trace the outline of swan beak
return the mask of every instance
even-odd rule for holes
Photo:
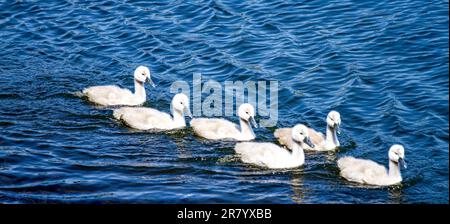
[[[150,77],[147,77],[146,81],[154,88],[157,86],[155,84]]]
[[[340,128],[340,124],[335,124],[336,133],[340,135],[341,133]]]
[[[190,108],[186,106],[184,110],[185,110],[186,115],[190,117],[191,119],[193,117],[191,113]]]
[[[404,158],[399,158],[399,163],[401,163],[406,170],[407,166],[406,162]]]
[[[258,128],[258,126],[253,116],[252,116],[249,118],[252,124],[255,128]]]
[[[311,141],[310,137],[306,137],[304,140],[304,144],[305,143],[312,148],[316,147],[315,146]]]

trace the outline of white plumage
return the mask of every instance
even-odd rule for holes
[[[375,162],[370,160],[361,159],[357,159],[353,157],[344,157],[338,160],[337,164],[340,170],[340,175],[349,181],[355,182],[363,184],[383,186],[391,185],[399,183],[402,181],[400,170],[399,163],[403,162],[406,169],[406,164],[404,161],[404,150],[403,146],[395,144],[390,148],[389,153],[389,170]]]
[[[339,112],[334,111],[330,111],[327,117],[327,121],[326,136],[319,132],[318,132],[311,128],[308,128],[311,141],[316,147],[312,148],[305,144],[302,144],[302,146],[305,150],[324,151],[329,151],[334,150],[340,145],[339,141],[337,137],[337,132],[339,132],[339,128],[341,121]],[[291,128],[281,128],[275,130],[274,135],[282,145],[284,145],[290,149],[292,149],[293,143],[291,135]]]
[[[172,104],[173,112],[172,110],[173,116],[170,115],[152,108],[138,107],[124,107],[114,110],[113,115],[116,119],[121,120],[128,126],[135,129],[144,130],[155,129],[168,130],[180,128],[185,127],[186,125],[184,117],[184,112],[189,116],[191,116],[189,106],[189,101],[186,95],[182,94],[178,94],[173,97]]]
[[[256,128],[256,123],[253,118],[255,114],[253,106],[249,104],[242,104],[239,108],[238,113],[240,120],[240,128],[235,124],[229,121],[224,119],[212,118],[197,118],[191,120],[190,124],[196,134],[202,137],[213,140],[226,139],[242,141],[248,141],[256,138],[250,125],[250,122],[252,122]]]
[[[300,142],[313,146],[310,141],[308,135],[308,130],[306,126],[302,125],[296,125],[292,130],[291,134],[293,139],[294,139],[292,152],[286,149],[276,145],[272,143],[266,143],[244,142],[236,144],[235,151],[240,157],[243,162],[265,167],[276,169],[285,168],[292,168],[297,167],[303,165],[305,160],[304,155],[303,149],[299,143]]]
[[[92,102],[103,106],[126,105],[133,106],[143,104],[146,100],[146,95],[144,85],[145,81],[149,82],[154,86],[150,76],[150,70],[144,66],[140,66],[135,70],[134,74],[135,92],[133,93],[129,90],[113,85],[99,86],[95,86],[86,88],[81,92]]]

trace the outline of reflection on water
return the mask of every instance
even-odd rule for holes
[[[306,190],[303,184],[303,176],[300,172],[296,172],[292,174],[291,185],[291,186],[293,193],[290,198],[294,201],[293,202],[298,204],[305,203],[303,202],[306,192],[307,194],[307,188]]]
[[[403,190],[402,184],[398,184],[400,185],[393,186],[388,188],[389,198],[390,203],[392,203],[399,204],[404,203],[404,198],[402,190]]]

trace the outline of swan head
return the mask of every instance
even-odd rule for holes
[[[172,108],[176,111],[178,111],[182,113],[184,112],[186,115],[192,118],[192,115],[190,109],[189,103],[189,99],[185,94],[179,93],[175,95],[172,100]]]
[[[141,66],[137,67],[134,73],[134,79],[141,83],[145,83],[146,81],[148,82],[154,87],[156,86],[152,80],[151,78],[151,74],[149,68],[145,66]]]
[[[308,128],[305,125],[299,124],[292,128],[292,139],[296,142],[302,144],[300,143],[304,143],[312,148],[316,147],[312,143],[309,136],[309,132]]]
[[[340,113],[336,111],[333,110],[328,113],[326,121],[327,121],[327,125],[332,128],[336,130],[339,135],[340,131],[340,127],[341,121]]]
[[[245,103],[241,105],[240,106],[238,110],[238,116],[245,121],[249,123],[251,122],[256,129],[258,127],[254,118],[255,114],[255,110],[253,106],[251,104]]]
[[[389,151],[389,160],[397,164],[402,163],[403,167],[406,168],[407,168],[407,166],[405,160],[405,154],[403,145],[395,144],[393,145],[392,145]]]

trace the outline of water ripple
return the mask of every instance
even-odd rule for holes
[[[421,1],[267,1],[261,0],[245,1],[227,0],[169,1],[117,0],[97,1],[62,0],[33,2],[13,0],[0,2],[0,101],[0,201],[6,203],[196,203],[200,202],[221,203],[233,202],[248,203],[448,203],[448,2],[435,0],[425,4]],[[329,110],[338,110],[342,115],[342,146],[337,153],[306,153],[306,166],[296,169],[275,171],[242,164],[234,154],[232,142],[215,142],[195,137],[190,129],[167,133],[134,131],[113,120],[110,109],[93,106],[77,94],[82,88],[93,85],[114,83],[132,89],[133,83],[130,76],[136,65],[149,65],[158,88],[148,88],[148,101],[144,105],[168,110],[171,95],[168,90],[174,80],[191,81],[193,72],[201,72],[204,78],[219,81],[276,80],[280,81],[278,128],[302,122],[324,132],[324,119]],[[348,155],[369,158],[386,165],[387,149],[393,142],[405,145],[409,168],[403,172],[403,184],[392,188],[369,188],[349,183],[340,177],[335,163],[340,156]],[[257,141],[274,141],[272,128],[256,129]]]

